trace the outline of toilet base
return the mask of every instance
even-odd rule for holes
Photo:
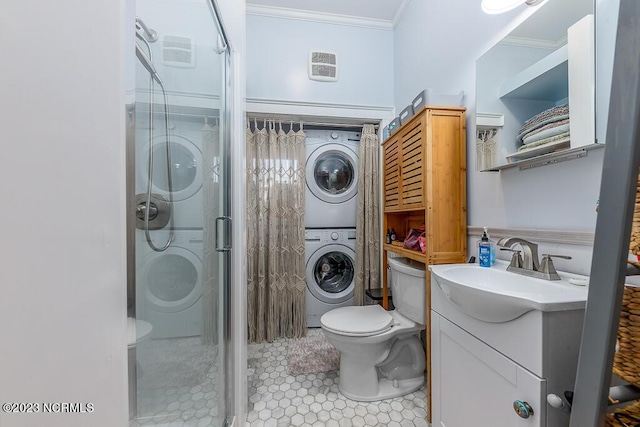
[[[424,375],[420,376],[420,377],[402,380],[391,381],[386,379],[379,379],[378,384],[378,394],[371,396],[360,396],[344,391],[340,383],[339,385],[339,391],[346,397],[355,401],[375,401],[388,399],[398,397],[419,390],[424,385],[425,381]],[[396,383],[397,387],[394,387],[394,382]]]

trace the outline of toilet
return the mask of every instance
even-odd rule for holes
[[[425,312],[425,265],[403,258],[388,258],[390,270],[395,310],[387,311],[378,305],[345,307],[332,310],[324,314],[320,321],[322,330],[329,341],[340,353],[339,389],[345,397],[358,401],[375,401],[405,395],[421,388],[424,384],[425,352],[419,337],[420,331],[424,330]]]
[[[136,345],[150,338],[153,327],[149,322],[139,319],[128,317],[127,322],[128,360],[128,373],[129,377],[128,381],[129,393],[128,391],[129,401],[129,419],[132,420],[137,416],[137,376],[140,375],[139,368],[137,365]]]
[[[132,349],[136,348],[136,344],[140,343],[146,340],[150,337],[153,327],[149,322],[139,319],[128,317],[127,322],[128,349]]]

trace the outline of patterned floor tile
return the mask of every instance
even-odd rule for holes
[[[270,343],[253,344],[248,346],[248,381],[249,409],[244,427],[274,426],[278,427],[301,426],[351,427],[360,426],[372,427],[385,426],[402,426],[419,427],[428,426],[426,419],[426,387],[402,397],[375,402],[359,402],[348,399],[338,391],[338,371],[294,376],[287,374],[287,348],[289,340],[283,338]],[[310,328],[308,335],[319,335],[323,333],[320,328]]]
[[[136,418],[130,421],[130,427],[205,427],[222,425],[222,420],[218,408],[218,400],[220,383],[218,366],[219,362],[216,346],[202,344],[199,337],[154,340],[145,348],[138,349],[138,397]],[[185,376],[178,379],[182,384],[174,386],[162,378],[162,369],[171,369],[172,366]],[[151,348],[154,352],[153,357],[144,358]],[[169,360],[163,361],[160,355],[166,355]],[[141,347],[148,343],[144,342]],[[149,363],[152,358],[153,364]]]

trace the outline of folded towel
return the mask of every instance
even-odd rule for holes
[[[569,104],[553,107],[542,112],[534,116],[526,121],[525,122],[519,132],[520,133],[524,132],[524,131],[533,129],[537,125],[542,122],[548,119],[555,117],[564,116],[568,116],[569,112]]]
[[[540,147],[547,144],[558,144],[562,142],[570,142],[570,132],[565,132],[560,134],[541,139],[531,143],[522,146],[518,148],[518,152],[520,152],[535,148]]]
[[[546,119],[540,121],[526,128],[521,128],[517,136],[517,141],[522,141],[523,137],[529,133],[545,126],[549,124],[558,122],[569,118],[569,114],[564,114],[566,115],[553,116]]]
[[[527,144],[552,136],[566,132],[570,129],[569,119],[565,119],[560,121],[548,124],[542,127],[525,134],[522,138],[523,144]]]

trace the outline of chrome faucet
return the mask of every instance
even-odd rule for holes
[[[510,238],[504,238],[498,241],[498,246],[501,246],[501,250],[505,250],[513,252],[512,260],[506,270],[516,273],[547,280],[561,280],[553,264],[552,257],[567,259],[571,259],[571,256],[560,255],[544,254],[541,262],[538,258],[538,245],[529,241],[515,237]],[[521,257],[520,250],[516,250],[511,247],[517,244],[521,246],[524,257]]]
[[[537,271],[539,267],[538,250],[538,245],[529,241],[516,237],[504,238],[498,241],[497,245],[510,250],[515,244],[519,244],[521,247],[524,255],[521,267],[530,270]],[[516,256],[519,253],[515,252]]]

